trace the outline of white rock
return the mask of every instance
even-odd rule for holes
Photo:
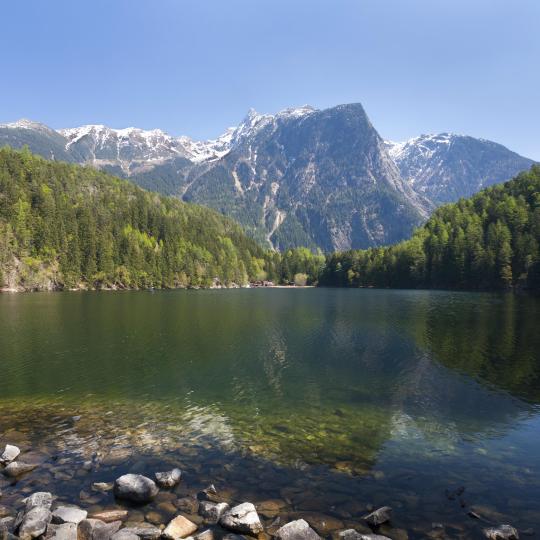
[[[248,502],[245,502],[234,507],[223,514],[220,520],[220,524],[225,528],[243,534],[249,534],[256,535],[264,530],[254,505]]]

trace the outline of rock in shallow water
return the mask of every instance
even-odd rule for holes
[[[157,494],[159,490],[155,483],[150,479],[144,476],[136,474],[127,474],[118,478],[115,482],[114,489],[114,493],[117,498],[128,500],[132,502],[143,503],[150,502]]]
[[[197,525],[189,520],[183,516],[179,515],[172,520],[167,526],[163,532],[163,537],[169,540],[177,540],[187,537],[197,530]]]
[[[134,533],[126,529],[122,529],[115,533],[111,538],[111,540],[140,540],[138,536]]]
[[[288,523],[276,531],[275,536],[278,540],[320,540],[319,536],[309,525],[305,520],[299,519]]]
[[[199,513],[205,520],[206,524],[216,524],[227,510],[229,510],[229,505],[226,503],[214,503],[210,501],[201,501],[199,504]]]
[[[264,530],[253,503],[245,502],[234,507],[223,514],[220,520],[220,523],[223,527],[238,533],[256,535]]]
[[[503,524],[496,527],[491,528],[487,528],[483,530],[484,536],[489,540],[519,540],[519,535],[517,530],[512,526],[507,524]]]
[[[3,471],[6,476],[10,478],[17,478],[35,469],[39,465],[35,464],[28,464],[20,462],[11,462]]]
[[[52,516],[52,523],[57,524],[70,523],[77,524],[86,518],[88,513],[86,511],[76,507],[60,506],[53,511]]]
[[[121,509],[113,509],[111,510],[101,510],[103,511],[93,513],[90,517],[93,519],[97,519],[102,521],[106,523],[110,523],[116,521],[125,521],[128,516],[128,511]]]
[[[368,524],[375,527],[387,522],[391,519],[392,512],[392,508],[388,506],[385,506],[378,509],[367,515],[363,518]]]
[[[163,488],[172,488],[179,484],[181,477],[181,470],[177,468],[167,472],[159,472],[155,473],[156,481],[159,486]]]
[[[140,526],[127,527],[118,532],[122,532],[125,534],[133,534],[138,538],[142,540],[156,540],[161,537],[162,532],[159,528],[142,522]]]
[[[52,515],[48,508],[41,506],[36,506],[31,509],[25,514],[19,529],[19,536],[21,540],[29,540],[42,535],[46,530],[51,520]]]
[[[0,458],[0,464],[7,464],[13,461],[18,457],[20,453],[20,449],[14,445],[6,444],[5,448]]]
[[[44,536],[44,540],[77,540],[77,525],[73,523],[66,523],[58,525],[54,524],[49,524],[47,528],[46,534]]]
[[[339,538],[345,540],[392,540],[386,536],[368,533],[360,533],[353,529],[349,529],[339,533]]]
[[[50,509],[52,505],[53,499],[53,495],[49,492],[35,492],[24,500],[25,508],[27,512],[35,507],[44,507]]]
[[[100,520],[94,519],[85,519],[78,524],[77,529],[77,534],[78,540],[109,540],[112,535],[118,531],[121,525],[120,521],[110,523],[106,523]]]

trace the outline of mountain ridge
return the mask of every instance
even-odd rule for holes
[[[26,145],[33,151],[47,158],[89,165],[129,179],[144,188],[208,206],[239,221],[254,238],[279,250],[303,245],[328,251],[393,243],[407,237],[438,205],[470,195],[490,184],[506,180],[531,165],[532,161],[490,141],[448,133],[422,135],[400,143],[383,140],[371,123],[360,103],[317,109],[307,105],[285,109],[274,114],[262,114],[251,108],[242,121],[215,139],[197,141],[186,136],[173,136],[159,129],[145,130],[134,127],[115,129],[99,124],[55,130],[37,122],[26,120],[0,125],[0,141],[16,148]]]

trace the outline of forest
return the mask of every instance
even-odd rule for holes
[[[0,288],[34,290],[210,287],[215,286],[241,286],[253,281],[269,280],[275,283],[345,287],[432,288],[480,290],[540,289],[540,166],[535,166],[508,182],[487,188],[471,198],[441,207],[408,240],[389,246],[327,254],[305,248],[288,249],[282,253],[263,248],[233,221],[210,209],[150,192],[93,168],[46,160],[31,154],[29,150],[16,151],[6,148],[0,149]]]
[[[45,160],[32,154],[26,149],[18,152],[4,147],[0,152],[0,286],[28,290],[87,288],[146,288],[207,287],[218,284],[229,285],[242,285],[253,279],[264,277],[265,252],[256,242],[246,236],[237,224],[212,210],[146,191],[128,182],[98,171],[92,168]]]
[[[324,269],[318,279],[320,285],[342,287],[437,288],[441,289],[502,290],[514,288],[540,290],[540,166],[534,165],[529,171],[523,172],[510,181],[487,188],[470,198],[440,207],[423,226],[417,229],[410,239],[394,245],[363,250],[352,250],[328,255]]]

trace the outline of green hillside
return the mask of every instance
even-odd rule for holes
[[[91,168],[50,161],[34,156],[27,150],[19,151],[3,148],[0,152],[0,287],[27,290],[44,290],[74,288],[118,288],[211,286],[216,278],[223,284],[243,284],[262,275],[264,252],[254,241],[246,236],[237,224],[209,209],[145,191],[132,184]]]
[[[536,165],[507,183],[492,186],[472,197],[439,208],[424,226],[416,230],[411,239],[392,246],[362,250],[354,250],[333,254],[328,257],[320,283],[327,286],[417,288],[486,289],[508,289],[514,287],[540,289],[540,166]]]

